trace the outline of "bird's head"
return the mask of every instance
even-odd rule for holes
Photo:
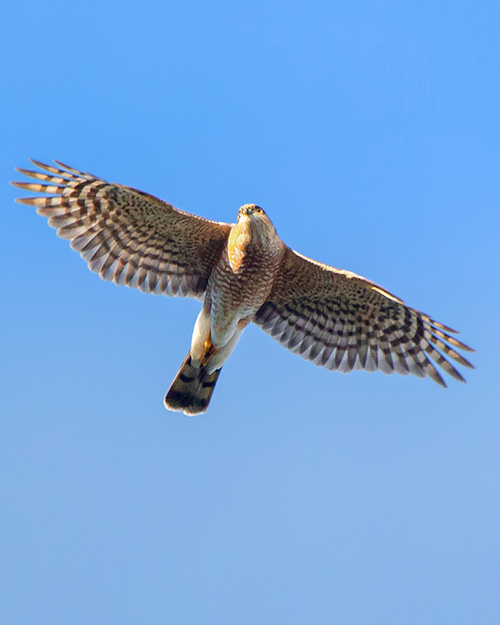
[[[268,239],[276,235],[275,229],[270,219],[262,208],[254,204],[245,204],[238,210],[238,226],[251,234],[250,236],[260,239]]]
[[[255,204],[245,204],[238,210],[238,223],[250,225],[252,228],[265,229],[274,231],[274,227],[271,221],[263,209]]]
[[[268,219],[266,214],[262,208],[254,204],[245,204],[239,209],[238,214],[238,221],[242,220],[251,219],[259,219],[266,218]]]

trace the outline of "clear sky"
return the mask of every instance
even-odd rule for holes
[[[496,2],[258,0],[254,2],[27,2],[4,5],[0,27],[2,256],[0,470],[0,623],[8,625],[188,625],[307,624],[390,625],[497,624],[500,612],[500,414],[498,365],[500,202],[500,5]],[[56,158],[105,178],[148,191],[185,210],[218,220],[233,221],[240,204],[256,202],[267,211],[285,242],[306,255],[375,280],[413,306],[462,331],[460,337],[477,349],[466,385],[450,379],[448,391],[425,379],[358,372],[347,375],[325,371],[289,353],[254,326],[249,328],[222,373],[208,414],[193,419],[163,409],[162,399],[187,350],[199,302],[150,296],[100,281],[32,208],[13,203],[21,193],[7,184],[31,157],[46,161]]]

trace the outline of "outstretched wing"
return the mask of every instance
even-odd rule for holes
[[[465,381],[461,375],[442,354],[447,355],[462,365],[472,367],[455,349],[474,351],[451,336],[455,331],[433,320],[429,316],[407,306],[399,299],[375,284],[353,273],[339,270],[306,258],[288,248],[278,276],[269,297],[256,314],[254,322],[285,347],[318,365],[346,372],[356,369],[374,370],[379,369],[386,373],[397,372],[404,375],[411,373],[420,377],[429,376],[441,385],[447,386],[437,369],[436,365],[458,380]]]
[[[210,273],[220,257],[229,235],[230,225],[211,221],[179,210],[153,196],[125,186],[109,183],[88,173],[81,172],[55,161],[58,167],[31,161],[43,171],[17,170],[41,182],[16,182],[12,184],[25,190],[52,195],[17,199],[20,203],[36,206],[38,213],[48,218],[48,223],[57,229],[58,235],[71,241],[71,247],[79,252],[92,270],[105,280],[159,294],[201,297],[205,290]]]

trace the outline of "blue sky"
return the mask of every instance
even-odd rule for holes
[[[0,156],[3,232],[2,347],[0,465],[0,622],[8,624],[332,624],[494,624],[500,611],[500,418],[498,383],[500,100],[499,5],[495,2],[282,2],[181,2],[40,3],[29,1],[4,7],[0,36],[2,150]],[[413,306],[460,330],[462,339],[477,349],[466,386],[452,380],[447,391],[428,380],[359,372],[347,375],[325,371],[289,353],[255,327],[249,327],[222,374],[208,414],[192,419],[163,410],[162,399],[187,350],[199,302],[144,295],[100,281],[31,208],[13,203],[20,192],[7,185],[15,166],[27,167],[29,158],[57,159],[106,178],[151,192],[185,210],[219,220],[234,221],[239,205],[255,201],[266,209],[282,237],[294,250],[375,280]]]

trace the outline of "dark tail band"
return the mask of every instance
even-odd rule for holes
[[[201,366],[197,368],[192,366],[189,352],[165,397],[164,404],[167,409],[175,411],[182,411],[184,414],[192,416],[204,413],[207,409],[221,370],[220,369],[208,375],[206,367]]]

